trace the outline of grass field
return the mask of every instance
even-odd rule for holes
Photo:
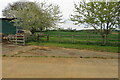
[[[44,34],[49,35],[49,41],[46,41],[46,37],[42,37],[41,40],[42,41],[32,41],[27,43],[29,44],[36,45],[47,46],[51,46],[60,47],[69,48],[84,49],[93,50],[110,52],[119,52],[118,49],[118,43],[119,41],[118,36],[119,36],[118,32],[113,32],[113,33],[109,35],[108,40],[108,44],[105,46],[100,45],[102,44],[102,39],[100,35],[92,32],[83,32],[85,31],[77,32],[72,32],[56,31],[46,31],[48,32],[44,32]],[[72,35],[74,36],[71,36]]]
[[[40,42],[36,41],[38,42],[30,42],[27,44],[33,45],[46,46],[59,47],[69,48],[82,49],[92,50],[106,52],[116,52],[117,54],[118,50],[118,47],[110,46],[105,46],[93,45],[89,45],[81,44],[83,45],[79,44],[72,44],[68,43],[70,44],[66,43],[61,43],[47,42]]]
[[[88,31],[90,32],[80,31],[82,32],[71,32],[57,31],[48,31],[43,33],[46,34],[50,36],[50,40],[53,41],[62,41],[66,42],[71,41],[77,42],[84,41],[100,41],[98,42],[102,41],[102,38],[100,34],[92,32]],[[108,37],[108,41],[111,42],[118,42],[118,35],[120,35],[116,32],[113,33],[115,34],[110,34]]]

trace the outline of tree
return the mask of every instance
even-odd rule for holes
[[[93,27],[97,32],[99,32],[103,39],[103,42],[104,46],[107,42],[107,40],[108,36],[114,28],[115,26],[119,24],[119,16],[120,16],[119,14],[120,8],[119,6],[120,2],[106,2],[108,1],[104,2],[89,2],[87,3],[83,1],[84,2],[79,2],[78,6],[75,2],[75,12],[74,10],[75,14],[73,15],[71,15],[71,19],[74,23],[75,21],[75,25],[85,24],[89,24],[88,25]]]
[[[3,11],[3,16],[5,16],[7,18],[13,18],[15,19],[11,21],[14,22],[15,26],[19,26],[25,28],[23,29],[28,29],[32,31],[32,33],[35,33],[36,29],[37,30],[41,31],[49,28],[53,28],[56,27],[57,24],[61,22],[62,18],[61,20],[62,16],[61,13],[59,9],[59,6],[58,5],[48,4],[45,2],[40,3],[32,2],[16,2],[12,4],[8,4],[10,5],[6,7]]]

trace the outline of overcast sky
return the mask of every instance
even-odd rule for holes
[[[63,14],[63,18],[64,20],[67,20],[66,23],[61,25],[61,27],[63,27],[63,28],[69,28],[69,27],[74,29],[80,29],[84,27],[77,26],[73,24],[71,21],[68,20],[70,18],[70,16],[73,13],[73,10],[74,10],[74,2],[78,2],[79,0],[27,0],[27,1],[37,1],[37,2],[42,2],[42,1],[45,1],[49,3],[53,3],[56,4],[60,6],[60,9]],[[0,18],[2,18],[2,11],[9,3],[17,2],[17,1],[21,1],[21,0],[2,0],[0,1]],[[82,24],[81,26],[83,26]],[[24,1],[24,0],[23,0]],[[26,0],[25,0],[26,1]]]

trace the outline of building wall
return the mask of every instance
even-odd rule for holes
[[[0,24],[2,21],[2,30],[0,30],[0,33],[7,34],[15,34],[16,32],[16,28],[13,24],[13,23],[10,22],[10,19],[0,19]]]
[[[0,35],[2,32],[2,20],[0,18]]]

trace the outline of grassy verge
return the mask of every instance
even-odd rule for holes
[[[82,49],[92,50],[106,52],[116,52],[117,53],[118,51],[118,47],[110,46],[106,46],[92,45],[78,44],[74,44],[70,43],[72,44],[68,43],[70,44],[66,43],[61,43],[47,42],[30,42],[27,44],[33,45],[46,46],[58,47],[69,48]]]

